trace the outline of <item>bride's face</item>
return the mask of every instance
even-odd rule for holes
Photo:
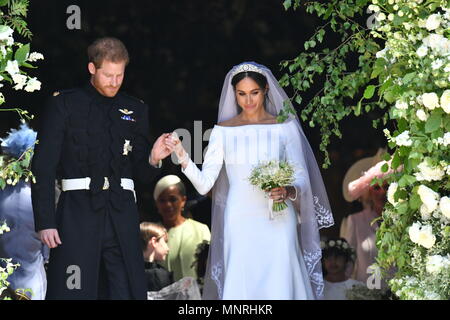
[[[264,100],[266,89],[260,87],[254,80],[249,77],[246,77],[237,83],[235,88],[235,92],[237,103],[241,107],[243,112],[251,114],[259,112],[264,108]]]

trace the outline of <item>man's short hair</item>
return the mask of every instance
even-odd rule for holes
[[[100,38],[94,41],[87,49],[89,62],[93,62],[96,68],[100,68],[104,60],[107,60],[116,63],[123,62],[127,65],[129,61],[129,57],[128,52],[123,42],[116,38],[110,37],[103,37],[105,38]]]

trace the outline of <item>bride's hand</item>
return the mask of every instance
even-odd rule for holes
[[[274,188],[270,190],[269,191],[269,197],[275,201],[273,202],[282,202],[289,198],[293,198],[294,197],[293,193],[295,193],[295,188],[291,186],[286,186],[288,187],[284,187]]]
[[[174,152],[177,157],[180,164],[184,167],[186,166],[184,166],[187,162],[188,158],[188,154],[187,153],[184,149],[180,140],[176,132],[172,132],[165,140],[165,145],[166,143],[167,148]]]

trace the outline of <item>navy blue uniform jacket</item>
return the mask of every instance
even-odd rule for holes
[[[47,101],[37,138],[39,142],[36,146],[32,164],[32,170],[36,178],[36,183],[32,185],[32,199],[36,231],[53,228],[58,230],[63,245],[51,250],[48,271],[47,299],[98,299],[98,288],[102,286],[99,275],[101,252],[101,237],[107,214],[111,217],[125,262],[133,299],[146,299],[146,286],[143,257],[140,245],[139,232],[139,218],[134,196],[132,191],[121,189],[120,178],[138,178],[148,182],[159,174],[159,170],[151,166],[148,161],[151,148],[149,133],[148,107],[142,101],[120,92],[113,98],[103,97],[89,82],[85,87],[57,92]],[[63,191],[55,208],[55,179],[85,178],[91,177],[90,190]],[[74,283],[69,277],[75,274],[72,266],[77,266],[81,272],[81,289],[69,289],[67,281]],[[108,190],[103,190],[104,176],[109,178],[110,186]],[[124,155],[125,140],[130,141],[131,151]]]

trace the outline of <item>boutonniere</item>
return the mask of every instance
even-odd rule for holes
[[[123,148],[123,155],[127,156],[129,151],[130,153],[132,150],[132,145],[130,145],[130,140],[125,140],[125,142]]]

